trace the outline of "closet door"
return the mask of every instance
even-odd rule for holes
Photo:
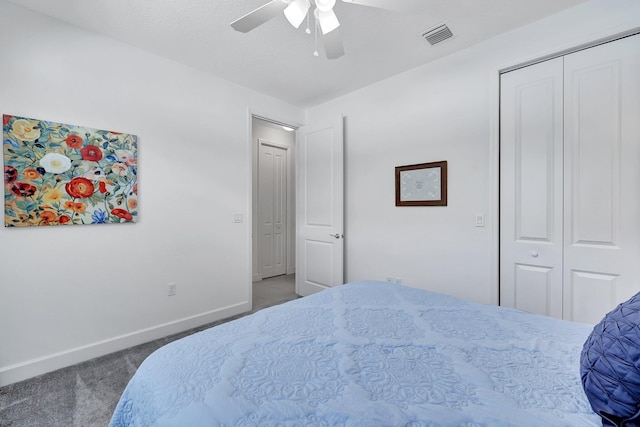
[[[260,272],[263,279],[286,273],[286,244],[287,238],[286,234],[287,228],[286,208],[287,204],[287,149],[260,141],[259,150],[259,178],[258,201],[259,241],[259,254]]]
[[[562,261],[563,147],[562,122],[563,88],[563,59],[558,58],[501,75],[500,192],[500,304],[526,311],[561,318],[562,314]]]
[[[611,309],[640,290],[640,36],[633,36],[565,56],[565,124],[564,133],[565,155],[565,193],[564,304],[564,319],[591,323],[596,323]]]

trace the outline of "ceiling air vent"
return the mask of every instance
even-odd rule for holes
[[[432,45],[439,43],[453,36],[453,34],[446,24],[441,25],[426,31],[422,33],[422,37]]]

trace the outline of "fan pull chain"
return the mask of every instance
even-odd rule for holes
[[[307,13],[306,18],[306,26],[305,33],[307,34],[311,34],[311,31],[309,25],[310,16],[309,18],[310,13]]]
[[[314,24],[315,30],[315,49],[313,53],[314,56],[317,57],[319,56],[318,47],[318,31],[319,23],[317,19],[315,17],[315,12],[314,14],[314,18],[315,26]]]

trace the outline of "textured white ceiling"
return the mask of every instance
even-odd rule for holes
[[[419,11],[410,13],[394,12],[339,2],[334,9],[341,23],[340,29],[346,54],[337,60],[326,60],[320,44],[320,57],[313,57],[314,38],[305,34],[303,27],[295,30],[282,15],[245,34],[234,31],[228,24],[268,1],[261,0],[8,0],[85,29],[90,30],[210,73],[301,107],[315,105],[420,65],[586,0],[422,0]],[[444,22],[454,31],[454,37],[432,47],[419,36],[423,31]]]

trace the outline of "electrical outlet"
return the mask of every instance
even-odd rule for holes
[[[233,222],[236,223],[242,223],[243,221],[243,214],[241,213],[235,213],[233,217]]]
[[[168,296],[172,296],[176,295],[177,288],[177,284],[174,282],[168,284]]]
[[[386,278],[386,282],[391,283],[393,283],[394,279],[392,276],[387,276]]]
[[[396,285],[402,285],[402,279],[398,277],[397,277],[395,278],[394,278],[392,283]]]

